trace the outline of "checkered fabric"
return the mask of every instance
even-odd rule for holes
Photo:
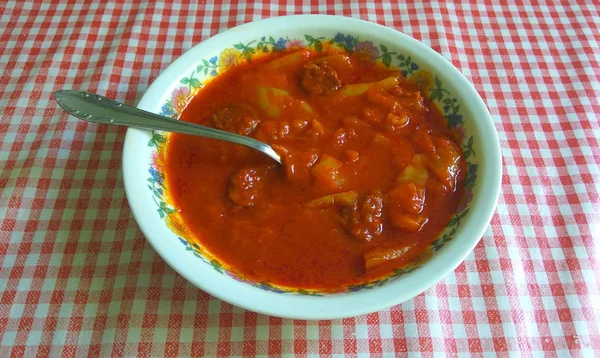
[[[373,356],[489,356],[493,354],[525,356],[592,356],[600,353],[600,32],[600,5],[587,1],[546,4],[525,1],[515,5],[484,5],[481,1],[413,4],[384,1],[321,4],[316,1],[228,2],[217,6],[203,1],[181,4],[87,1],[4,1],[0,7],[0,356],[276,356],[280,355]],[[330,321],[285,320],[245,311],[220,301],[192,286],[165,264],[144,239],[131,214],[123,189],[121,159],[125,129],[84,123],[62,112],[50,97],[58,89],[85,89],[134,105],[161,71],[192,46],[227,28],[266,17],[299,13],[326,13],[360,18],[395,28],[427,44],[448,59],[472,81],[494,117],[501,143],[504,166],[501,197],[489,229],[468,259],[440,283],[414,299],[390,309],[360,317]]]

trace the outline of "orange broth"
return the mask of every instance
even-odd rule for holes
[[[181,120],[249,135],[272,145],[283,157],[284,165],[279,165],[265,155],[244,147],[203,138],[178,134],[171,134],[165,163],[169,192],[187,228],[212,255],[248,279],[284,286],[327,290],[364,282],[384,276],[420,257],[448,223],[457,205],[465,173],[462,153],[439,110],[412,84],[395,71],[350,55],[320,53],[304,50],[294,53],[270,54],[239,65],[223,73],[207,84],[193,99],[181,115]],[[358,94],[361,82],[366,91]]]

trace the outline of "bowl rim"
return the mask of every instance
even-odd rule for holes
[[[147,216],[148,212],[137,193],[139,185],[130,169],[135,161],[139,161],[134,150],[141,136],[146,139],[148,131],[128,127],[123,148],[123,177],[126,195],[134,217],[143,234],[154,249],[173,269],[198,288],[230,304],[259,313],[286,318],[303,319],[335,319],[361,315],[385,309],[415,297],[436,284],[448,274],[456,269],[473,250],[488,227],[496,207],[500,192],[502,169],[502,163],[499,140],[493,120],[484,102],[471,83],[444,57],[429,47],[415,39],[396,30],[364,20],[331,15],[293,15],[265,19],[244,24],[224,31],[192,47],[173,62],[156,78],[146,91],[136,107],[155,112],[157,103],[156,98],[162,98],[167,89],[175,85],[174,80],[181,76],[181,68],[186,68],[188,63],[197,62],[203,50],[211,47],[222,48],[222,44],[235,39],[239,34],[250,33],[258,28],[292,30],[299,27],[304,28],[308,24],[317,31],[326,29],[367,29],[381,37],[386,36],[390,42],[400,43],[434,63],[439,72],[461,92],[455,95],[469,99],[469,109],[478,122],[479,135],[486,138],[486,155],[478,181],[482,196],[485,192],[485,199],[477,202],[480,207],[475,215],[469,218],[469,235],[456,235],[452,242],[436,254],[437,258],[428,262],[415,271],[383,286],[371,290],[314,297],[267,292],[236,281],[230,277],[209,271],[191,272],[188,265],[190,261],[170,254],[172,242],[152,231]]]

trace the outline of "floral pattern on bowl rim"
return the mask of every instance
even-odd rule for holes
[[[440,107],[449,127],[455,133],[457,142],[461,145],[467,166],[464,191],[454,215],[441,235],[431,243],[428,250],[410,264],[396,270],[388,276],[366,282],[361,284],[342,287],[336,290],[319,291],[300,288],[282,287],[266,282],[257,282],[248,280],[222,263],[194,241],[185,238],[188,233],[178,217],[176,208],[172,206],[168,195],[163,163],[168,135],[160,132],[155,132],[147,145],[155,148],[148,172],[148,188],[152,193],[160,218],[166,220],[168,225],[188,251],[218,272],[260,289],[277,293],[290,293],[304,295],[321,296],[325,294],[352,292],[375,288],[417,269],[436,252],[453,239],[457,229],[469,212],[468,205],[473,197],[472,193],[477,181],[478,165],[469,160],[476,156],[473,146],[473,136],[469,136],[463,125],[463,118],[458,101],[443,85],[442,81],[428,70],[422,69],[408,54],[392,52],[383,44],[376,45],[371,41],[363,41],[350,34],[337,33],[333,38],[317,37],[304,34],[304,39],[266,37],[246,43],[238,43],[224,50],[217,56],[201,60],[194,71],[187,76],[180,79],[181,86],[175,89],[161,107],[160,114],[177,119],[189,102],[203,86],[202,79],[206,82],[243,61],[248,61],[262,53],[288,51],[306,48],[321,52],[327,48],[357,54],[361,59],[371,62],[380,62],[387,67],[397,67],[406,78],[418,84],[422,91],[429,94],[430,100]]]

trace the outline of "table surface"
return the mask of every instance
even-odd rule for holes
[[[538,3],[507,6],[464,3],[393,4],[387,1],[319,4],[314,1],[209,4],[204,1],[185,4],[80,2],[5,1],[0,6],[0,246],[0,356],[178,356],[326,355],[391,356],[405,352],[423,356],[508,354],[589,356],[600,353],[600,101],[600,5],[555,5]],[[335,321],[307,321],[280,319],[249,312],[220,301],[192,286],[165,264],[145,240],[133,218],[124,193],[121,160],[125,128],[91,125],[66,115],[50,98],[54,90],[71,88],[90,90],[134,105],[161,71],[192,46],[233,26],[267,17],[299,13],[326,13],[360,18],[395,28],[427,44],[452,62],[473,84],[489,107],[500,137],[504,166],[500,199],[489,229],[467,260],[441,282],[414,299],[378,313]]]

